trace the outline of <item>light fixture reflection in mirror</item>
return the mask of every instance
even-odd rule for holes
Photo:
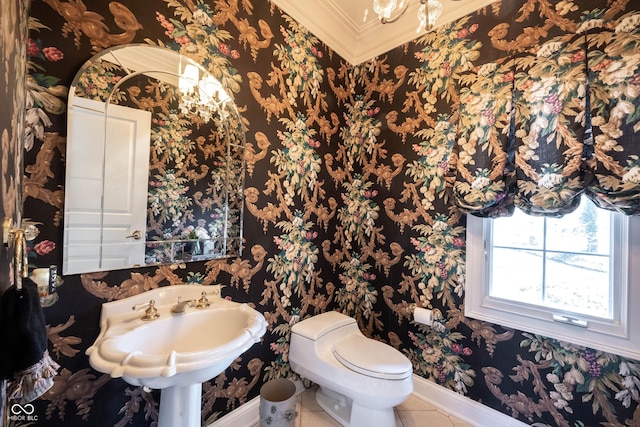
[[[68,133],[63,274],[119,269],[146,265],[203,260],[242,255],[242,221],[245,136],[243,123],[232,99],[217,80],[193,61],[169,49],[146,45],[128,45],[103,51],[87,62],[76,76],[70,90]]]
[[[201,117],[204,123],[208,123],[215,114],[224,114],[224,110],[219,107],[230,101],[230,97],[226,94],[219,81],[209,74],[200,77],[200,71],[197,66],[190,64],[186,64],[183,71],[179,76],[179,85],[180,99],[179,104],[180,112],[187,117],[197,115]]]

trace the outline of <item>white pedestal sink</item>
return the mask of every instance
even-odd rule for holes
[[[201,427],[201,384],[223,372],[230,364],[263,336],[266,330],[266,322],[263,315],[247,305],[226,300],[220,298],[220,286],[181,285],[162,287],[128,298],[103,304],[100,323],[100,333],[93,345],[86,350],[90,365],[98,371],[110,374],[113,378],[121,378],[133,385],[161,389],[159,427]],[[175,313],[171,310],[180,301],[193,300],[194,304],[202,297],[202,292],[218,291],[214,297],[208,297],[210,305],[202,308],[188,307],[183,313]],[[146,304],[153,300],[157,316],[155,320],[143,320],[144,310],[133,311],[132,307]]]

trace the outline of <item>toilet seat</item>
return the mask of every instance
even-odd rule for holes
[[[394,380],[398,380],[406,378],[412,374],[412,364],[404,355],[397,350],[381,342],[363,336],[353,335],[335,344],[332,349],[333,353],[337,360],[350,369],[361,374],[377,378]]]

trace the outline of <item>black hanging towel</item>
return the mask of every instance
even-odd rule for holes
[[[30,278],[24,278],[20,288],[13,286],[7,289],[2,295],[0,302],[0,341],[2,345],[2,350],[0,354],[0,374],[2,378],[8,380],[7,398],[23,404],[35,400],[53,386],[53,380],[59,368],[58,364],[52,360],[48,352],[46,326],[40,302],[37,286]]]

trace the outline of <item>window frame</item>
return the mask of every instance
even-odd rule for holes
[[[612,224],[612,231],[614,288],[613,321],[591,316],[571,313],[563,310],[493,297],[489,293],[489,255],[485,248],[488,233],[490,233],[491,219],[467,215],[465,298],[464,311],[466,316],[526,332],[532,333],[638,360],[640,359],[640,289],[640,217],[614,213]],[[616,256],[621,249],[623,257]]]

